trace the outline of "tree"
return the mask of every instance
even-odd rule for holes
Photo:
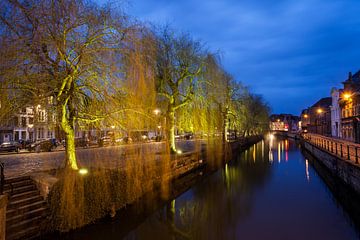
[[[189,35],[185,34],[178,35],[167,28],[157,34],[156,76],[156,87],[159,98],[159,104],[164,106],[166,109],[166,129],[170,150],[172,152],[176,152],[175,139],[175,112],[180,109],[188,105],[193,101],[194,95],[197,90],[197,84],[200,77],[201,76],[204,63],[204,52],[201,43],[192,39]]]
[[[116,108],[119,98],[115,97],[121,88],[121,80],[124,76],[122,69],[123,49],[126,45],[127,35],[133,34],[132,29],[126,17],[113,13],[109,8],[96,6],[81,0],[77,1],[65,0],[29,0],[25,1],[15,0],[9,0],[1,3],[1,9],[0,19],[2,26],[0,32],[3,45],[1,52],[6,58],[6,62],[1,62],[0,80],[7,90],[20,91],[27,96],[30,102],[41,101],[53,97],[60,125],[66,137],[66,166],[74,170],[78,169],[75,151],[74,132],[75,122],[81,122],[89,123],[101,121],[116,111]]]

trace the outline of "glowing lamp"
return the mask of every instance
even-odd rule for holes
[[[176,154],[182,154],[182,151],[180,150],[175,151],[178,153]]]
[[[161,112],[160,111],[159,109],[155,109],[154,112],[155,115],[157,115]]]
[[[317,113],[319,113],[319,114],[323,112],[323,111],[320,107],[318,110],[317,108]]]
[[[351,94],[347,93],[345,93],[344,92],[343,97],[345,100],[349,100],[351,96]]]
[[[86,168],[83,168],[79,169],[79,174],[82,175],[87,175],[88,174],[88,170]]]

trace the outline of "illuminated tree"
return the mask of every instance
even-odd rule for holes
[[[193,101],[194,95],[197,90],[198,81],[202,73],[204,62],[204,52],[200,42],[194,40],[188,35],[184,34],[178,35],[168,29],[166,29],[157,34],[156,76],[156,87],[159,98],[159,104],[164,106],[166,109],[166,128],[169,145],[171,152],[176,152],[175,139],[175,112],[188,105]]]
[[[261,134],[268,130],[269,114],[270,110],[267,104],[266,104],[261,96],[249,93],[239,99],[238,104],[237,112],[240,117],[238,123],[243,133],[243,136],[254,135]]]
[[[0,19],[2,23],[0,31],[2,42],[6,48],[2,47],[1,52],[6,59],[1,65],[0,80],[3,86],[9,86],[13,89],[20,90],[29,97],[29,102],[40,101],[53,97],[60,125],[66,137],[66,167],[76,170],[78,166],[75,153],[74,128],[76,122],[84,122],[89,123],[101,121],[115,111],[114,109],[119,99],[113,96],[122,88],[120,80],[124,77],[122,70],[122,53],[128,34],[132,35],[132,28],[128,26],[126,17],[111,12],[109,8],[104,8],[89,4],[85,1],[57,0],[46,0],[12,1],[1,2],[1,10]]]

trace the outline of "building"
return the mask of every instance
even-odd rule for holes
[[[344,90],[340,89],[332,88],[331,93],[332,103],[330,107],[331,115],[331,136],[333,137],[340,138],[342,137],[341,124],[341,111],[340,107],[339,102],[340,97],[343,91]]]
[[[309,123],[307,126],[307,131],[311,133],[314,133],[323,135],[327,136],[331,136],[331,111],[330,107],[332,103],[332,99],[331,97],[327,97],[321,99],[314,104],[309,108],[308,109],[308,113]]]
[[[10,115],[6,117],[1,121],[0,128],[0,143],[3,142],[24,140],[25,141],[33,141],[52,138],[55,138],[56,120],[56,113],[51,111],[51,102],[43,105],[42,107],[40,104],[36,106],[27,106],[22,108],[17,112]],[[47,100],[50,101],[50,98]]]
[[[270,130],[273,131],[284,131],[295,132],[299,131],[299,124],[300,118],[297,116],[296,116],[289,114],[274,114],[270,116]]]
[[[346,140],[355,142],[360,144],[360,71],[356,72],[353,76],[351,72],[349,74],[348,79],[343,82],[343,92],[339,99],[339,105],[341,109],[341,126],[342,138]]]
[[[310,120],[309,109],[306,109],[302,110],[300,117],[300,130],[305,133],[308,132],[308,127],[310,124]]]

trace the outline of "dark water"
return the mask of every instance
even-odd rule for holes
[[[131,225],[127,224],[133,216],[124,216],[118,221],[95,226],[79,235],[80,239],[119,239],[123,237],[127,239],[269,239],[277,240],[298,239],[333,239],[344,240],[359,239],[359,223],[355,208],[360,205],[359,199],[350,197],[347,191],[338,191],[343,185],[336,185],[336,189],[329,188],[325,178],[315,171],[313,160],[304,157],[294,141],[285,139],[273,140],[258,143],[216,172],[200,181],[190,189],[146,217],[138,224]]]

